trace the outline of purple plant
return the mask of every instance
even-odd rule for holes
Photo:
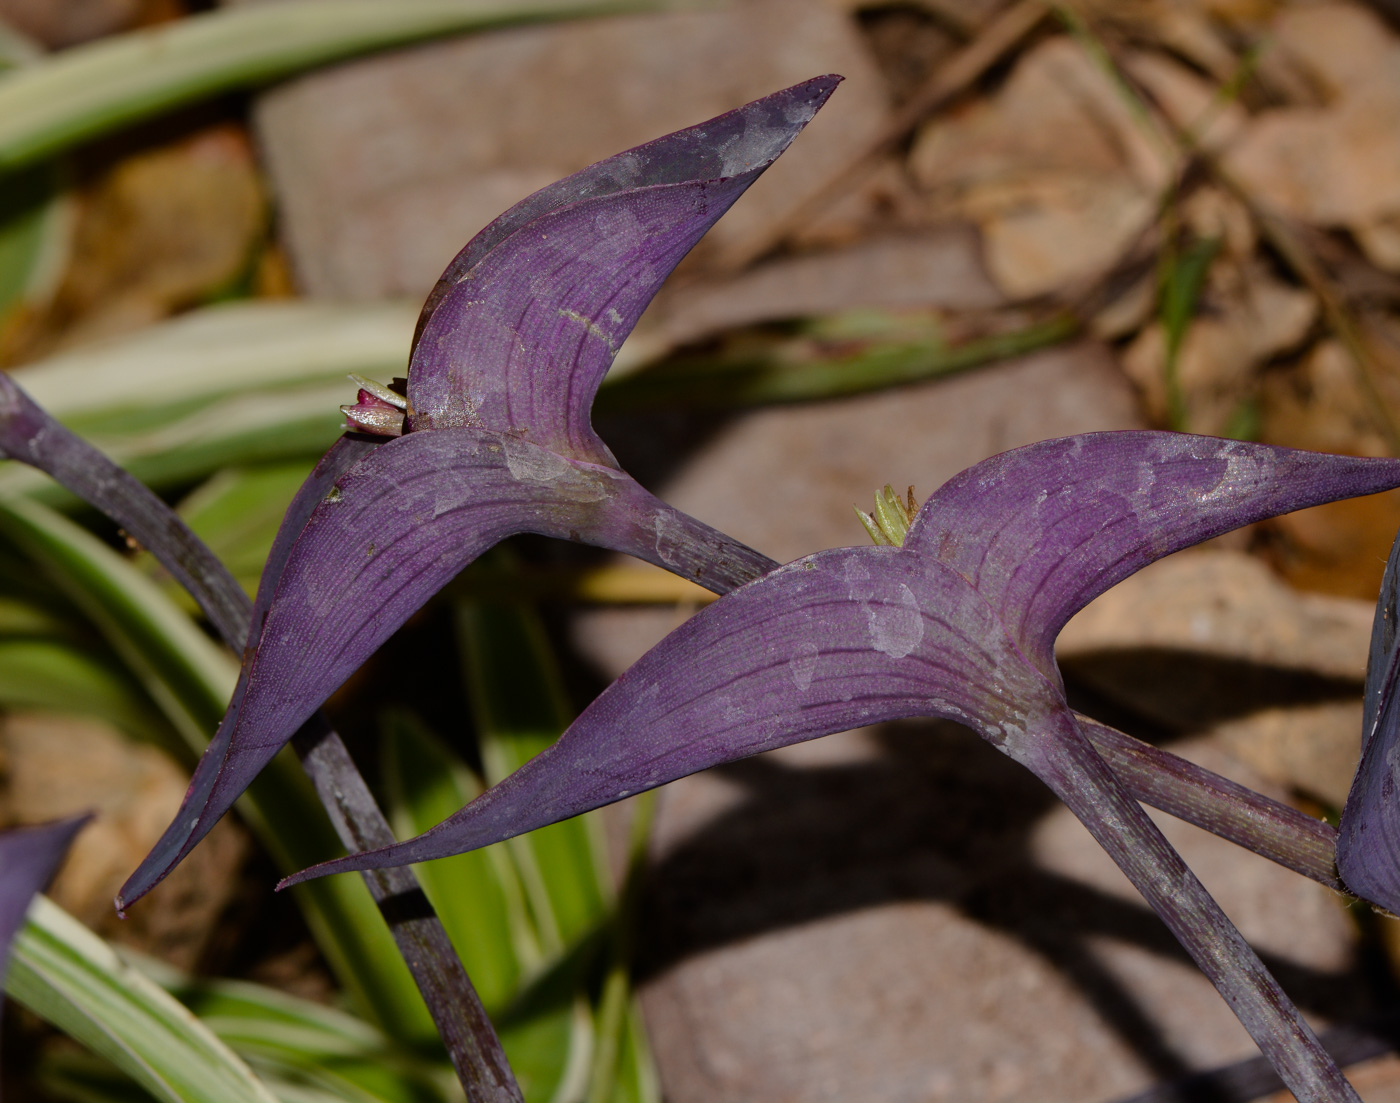
[[[428,599],[477,556],[510,534],[533,532],[632,553],[722,591],[763,571],[771,561],[659,501],[623,472],[589,423],[593,397],[621,343],[672,268],[802,130],[841,79],[821,76],[603,161],[531,195],[483,230],[453,260],[424,305],[410,361],[406,396],[362,386],[357,404],[345,411],[353,426],[398,435],[367,454],[327,455],[309,519],[283,525],[284,558],[265,574],[235,696],[172,825],[118,895],[124,908],[160,881],[218,820],[262,768],[341,683]]]
[[[1396,537],[1384,572],[1373,626],[1363,704],[1362,756],[1342,815],[1337,850],[1337,864],[1349,887],[1393,913],[1400,913],[1400,801],[1396,800],[1397,781],[1400,777],[1400,706],[1397,702],[1397,685],[1400,681],[1400,648],[1397,644],[1397,605],[1400,601],[1400,534]]]
[[[528,531],[631,553],[728,595],[667,638],[592,704],[556,746],[423,837],[393,846],[353,766],[330,767],[316,778],[352,854],[288,880],[348,869],[375,870],[483,846],[725,761],[867,723],[907,716],[943,716],[966,723],[1043,779],[1091,829],[1222,992],[1300,1100],[1356,1099],[1292,1004],[1136,802],[1147,800],[1338,888],[1332,829],[1071,712],[1053,656],[1053,640],[1070,616],[1099,593],[1157,558],[1259,518],[1400,485],[1400,461],[1327,456],[1207,438],[1151,433],[1100,434],[1047,442],[992,458],[946,483],[904,528],[892,496],[882,502],[884,547],[830,550],[783,567],[659,501],[624,473],[590,426],[590,406],[612,358],[662,281],[693,244],[800,132],[840,79],[823,76],[594,165],[529,197],[476,236],[446,270],[420,315],[404,393],[365,381],[346,413],[353,431],[324,457],[286,515],[252,610],[226,593],[227,575],[134,487],[74,459],[75,438],[54,436],[15,387],[0,393],[0,449],[73,479],[159,555],[178,564],[215,624],[244,648],[239,686],[173,824],[120,893],[119,907],[139,899],[179,862],[299,728],[309,747],[344,750],[315,710],[369,655],[466,564],[503,537]],[[1352,822],[1383,823],[1368,842],[1400,836],[1377,806],[1388,798],[1393,638],[1374,646],[1367,714],[1381,723],[1366,749],[1372,774]],[[1347,879],[1384,903],[1400,876]],[[488,1075],[500,1099],[512,1092],[508,1068]],[[1393,635],[1395,568],[1391,566],[1387,630]]]
[[[835,549],[797,560],[720,600],[667,637],[604,692],[555,745],[436,828],[396,846],[331,862],[287,880],[384,863],[414,862],[487,845],[718,764],[857,726],[913,716],[943,717],[964,723],[1041,778],[1081,819],[1210,977],[1299,1100],[1352,1100],[1355,1094],[1276,982],[1098,752],[1094,733],[1070,710],[1053,653],[1054,638],[1073,614],[1117,582],[1164,555],[1251,522],[1329,500],[1383,490],[1400,484],[1400,461],[1332,456],[1196,436],[1125,431],[1072,437],[1013,450],[970,468],[936,491],[902,534],[896,508],[881,531],[893,546]]]

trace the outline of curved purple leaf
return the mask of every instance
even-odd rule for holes
[[[244,658],[228,712],[197,764],[176,819],[205,803],[213,792],[236,725],[237,710],[246,692],[249,668],[248,658],[255,653],[268,608],[296,541],[315,507],[331,489],[335,481],[381,442],[376,439],[347,435],[341,437],[316,465],[298,490],[282,520],[262,574],[256,602],[250,604],[230,575],[227,582],[237,589],[243,603],[240,611],[242,626],[238,639],[245,639]],[[140,868],[114,901],[119,914],[148,889],[129,895],[126,890],[140,873]],[[319,735],[328,730],[323,718],[317,718],[315,731]]]
[[[473,428],[413,433],[381,444],[336,480],[300,531],[281,571],[265,576],[256,604],[260,611],[231,704],[198,769],[174,822],[120,892],[118,908],[127,907],[162,879],[229,808],[254,777],[332,692],[426,601],[478,555],[505,537],[526,531],[569,540],[586,533],[589,543],[639,556],[714,588],[729,589],[725,574],[746,576],[767,566],[767,560],[662,503],[617,469],[569,460],[517,438]]]
[[[1053,671],[1053,640],[1070,617],[1107,589],[1165,555],[1258,520],[1336,499],[1364,495],[1400,486],[1400,460],[1338,456],[1209,437],[1161,432],[1102,432],[1047,441],[999,454],[955,476],[926,501],[909,530],[904,546],[937,557],[967,578],[998,610],[1015,638],[1044,673]]]
[[[595,393],[618,349],[666,277],[685,254],[794,139],[830,95],[841,78],[825,75],[768,96],[721,116],[609,158],[532,195],[482,231],[450,265],[425,306],[409,369],[410,426],[413,430],[472,426],[519,434],[562,455],[612,465],[612,456],[591,429],[590,412]]]
[[[1400,774],[1400,708],[1397,704],[1397,683],[1400,679],[1400,650],[1397,646],[1396,616],[1400,595],[1400,534],[1396,537],[1384,572],[1373,625],[1364,697],[1361,758],[1340,820],[1337,853],[1338,870],[1349,888],[1393,913],[1400,914],[1400,802],[1395,795]]]
[[[0,833],[0,978],[3,978],[10,945],[23,923],[32,898],[46,887],[76,836],[91,819],[91,813],[37,826],[17,828]]]
[[[1376,722],[1385,705],[1394,694],[1396,684],[1397,646],[1397,614],[1400,610],[1400,533],[1397,534],[1385,567],[1379,591],[1369,649],[1363,704],[1362,747],[1364,754],[1376,734]]]
[[[252,618],[260,633],[263,620],[296,542],[315,509],[328,495],[338,480],[383,442],[384,438],[347,434],[336,441],[317,463],[297,491],[283,516],[260,577],[258,594],[252,609]],[[255,638],[249,641],[249,647],[257,647]]]
[[[531,194],[494,220],[462,248],[433,287],[421,312],[413,344],[447,292],[493,249],[527,223],[560,208],[583,201],[647,187],[718,180],[765,168],[806,124],[843,78],[830,74],[795,85],[694,126],[661,137],[588,166]]]
[[[629,552],[722,592],[771,568],[772,562],[657,501],[620,470],[588,424],[592,397],[616,349],[672,266],[803,128],[841,79],[823,76],[611,159],[539,193],[492,224],[454,260],[426,307],[410,365],[408,433],[386,444],[338,479],[302,529],[290,522],[278,537],[286,571],[265,577],[234,697],[172,825],[117,897],[119,909],[149,890],[183,857],[323,700],[410,615],[483,549],[516,532],[535,532]]]
[[[724,598],[686,622],[609,687],[552,746],[436,828],[404,843],[322,864],[287,879],[284,885],[334,872],[425,860],[485,846],[711,766],[855,726],[911,716],[939,716],[964,722],[1035,773],[1080,817],[1205,971],[1300,1100],[1356,1100],[1354,1094],[1302,1018],[1244,940],[1083,735],[1060,692],[1018,649],[991,606],[959,575],[937,560],[905,548],[833,549],[790,564]]]
[[[1056,708],[1059,696],[1050,684],[1023,660],[990,608],[960,576],[928,557],[890,547],[825,551],[776,570],[693,616],[604,691],[556,743],[446,821],[413,840],[323,864],[288,879],[286,883],[345,869],[420,861],[479,847],[575,815],[714,765],[854,727],[907,716],[940,716],[961,721],[998,744],[1024,730],[1030,712]]]

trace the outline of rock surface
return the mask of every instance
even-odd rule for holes
[[[188,783],[187,775],[166,755],[94,721],[37,714],[11,714],[0,720],[0,822],[9,825],[34,824],[93,810],[96,819],[80,833],[49,893],[56,901],[105,938],[160,957],[186,969],[194,967],[222,912],[231,900],[248,847],[241,830],[228,819],[219,825],[125,922],[117,917],[111,904],[117,890],[158,839],[180,805]]]
[[[1323,104],[1285,107],[1260,113],[1229,153],[1227,167],[1257,197],[1292,215],[1326,226],[1347,226],[1375,265],[1400,270],[1400,149],[1392,141],[1400,111],[1400,49],[1379,16],[1368,7],[1348,2],[1298,6],[1279,14],[1273,32],[1281,54],[1274,64],[1290,64],[1320,94]]]
[[[1348,1070],[1348,1076],[1364,1103],[1400,1103],[1400,1057],[1392,1055],[1380,1058]],[[1295,1097],[1290,1092],[1282,1091],[1260,1099],[1257,1103],[1294,1103]]]
[[[923,231],[875,237],[849,246],[813,251],[760,264],[734,277],[673,283],[665,286],[619,354],[614,370],[626,370],[674,348],[740,326],[772,321],[816,317],[858,309],[976,311],[1002,306],[1003,297],[983,272],[977,233],[968,225],[949,224]]]
[[[281,208],[285,235],[302,290],[321,297],[368,298],[402,294],[421,298],[460,247],[498,214],[531,192],[587,164],[824,72],[838,72],[848,79],[800,139],[711,232],[700,251],[713,255],[740,251],[751,236],[780,219],[851,156],[884,119],[889,95],[846,14],[833,4],[788,0],[748,0],[728,7],[503,29],[341,66],[291,83],[263,97],[256,115]]]
[[[1104,594],[1067,624],[1056,650],[1068,677],[1167,731],[1211,731],[1219,747],[1278,786],[1339,810],[1345,800],[1360,751],[1361,698],[1374,603],[1292,590],[1258,560],[1236,551],[1192,550],[1156,563]]]
[[[13,28],[50,48],[56,49],[74,45],[129,28],[141,22],[174,15],[174,5],[156,0],[0,0],[0,17]]]
[[[644,999],[669,1098],[679,1103],[703,1100],[1106,1100],[1256,1052],[1228,1009],[1073,817],[1031,777],[961,728],[913,722],[829,738],[678,782],[666,794],[649,912]],[[1322,1019],[1355,1014],[1368,1004],[1365,983],[1352,968],[1350,922],[1330,892],[1185,825],[1164,822],[1172,839],[1307,1010]],[[1267,791],[1267,783],[1201,745],[1190,755]]]

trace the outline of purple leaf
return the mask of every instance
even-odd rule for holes
[[[1055,707],[1059,693],[1022,659],[990,608],[963,579],[930,557],[891,548],[829,550],[790,564],[724,598],[687,621],[604,691],[556,743],[452,817],[412,841],[323,864],[287,882],[364,863],[407,863],[472,849],[578,814],[708,767],[823,735],[898,717],[939,716],[962,721],[999,744],[1036,712]],[[1004,715],[1003,701],[1014,702],[1015,715]]]
[[[252,609],[251,620],[260,633],[273,593],[282,576],[297,540],[314,510],[331,491],[337,481],[382,443],[381,439],[347,434],[341,437],[317,463],[292,500],[280,524],[261,575],[258,595]],[[247,646],[254,647],[257,641],[253,638]]]
[[[319,462],[297,492],[282,521],[262,573],[258,598],[249,611],[245,596],[239,639],[246,638],[245,657],[227,715],[198,762],[174,823],[193,822],[214,791],[237,719],[237,710],[245,694],[249,672],[247,657],[254,655],[274,589],[283,572],[296,541],[311,512],[343,473],[376,447],[379,441],[347,435],[338,440]],[[145,861],[165,860],[172,867],[198,841],[198,837],[182,850],[171,849],[172,825]],[[138,894],[128,894],[129,881],[114,901],[119,915],[155,882]],[[200,832],[200,839],[212,826],[212,822]],[[311,719],[314,708],[302,721]],[[164,868],[157,881],[169,872]]]
[[[1400,461],[1355,459],[1173,434],[1119,432],[1047,442],[997,456],[957,476],[925,503],[901,548],[842,549],[802,559],[724,598],[666,638],[598,698],[552,748],[417,840],[324,864],[290,879],[436,857],[484,846],[710,766],[862,724],[916,715],[958,718],[1038,775],[1082,820],[1211,978],[1299,1099],[1356,1099],[1354,1094],[1285,995],[1090,743],[1064,699],[1053,655],[1054,638],[1069,616],[1110,585],[1169,552],[1265,516],[1400,485]],[[1297,864],[1310,865],[1315,856],[1305,844]]]
[[[1090,434],[1047,441],[993,456],[954,477],[924,502],[904,545],[935,556],[967,577],[1001,613],[1014,637],[1043,671],[1053,670],[1053,641],[1070,617],[1106,590],[1162,556],[1256,521],[1328,501],[1375,492],[1396,486],[1396,461],[1330,455],[1224,439],[1163,432],[1122,431]]]
[[[892,690],[900,682],[889,663],[902,644],[856,650],[830,673],[849,682],[834,701],[798,700],[799,708],[771,689],[787,677],[811,687],[843,652],[829,641],[832,625],[815,628],[804,605],[785,610],[766,585],[779,578],[802,594],[814,586],[832,608],[842,607],[850,633],[885,631],[923,640],[932,609],[966,619],[938,630],[965,635],[956,669],[967,693],[997,685],[992,674],[1005,666],[988,639],[1013,647],[1058,696],[1059,676],[1026,641],[1051,649],[1057,628],[1084,603],[1136,569],[1190,543],[1278,512],[1400,485],[1400,461],[1359,459],[1177,434],[1123,431],[1045,442],[996,456],[959,474],[924,503],[903,547],[829,551],[791,565],[743,589],[743,610],[728,615],[739,595],[724,599],[677,630],[611,686],[556,745],[442,824],[415,840],[315,867],[314,873],[423,860],[485,845],[716,764],[865,723],[894,700],[904,715],[954,715],[997,743],[996,726],[1019,722],[1035,696],[1026,684],[1012,694],[1004,686],[983,715],[950,690],[935,695],[949,713]],[[731,615],[737,618],[733,633],[752,642],[725,644],[756,665],[732,685],[728,666],[693,670],[677,656],[681,643],[699,632],[726,633]],[[665,732],[643,731],[625,715],[639,684],[685,697],[689,721]],[[864,596],[853,581],[844,592],[824,567],[837,560],[852,572],[868,571],[881,587],[902,586],[903,612]],[[933,634],[926,641],[948,651],[939,661],[953,664],[951,636]],[[1149,490],[1133,499],[1123,471],[1149,483]],[[978,601],[952,606],[956,578]],[[881,686],[874,698],[856,692],[864,684]],[[1114,508],[1132,513],[1129,521],[1114,524]],[[1150,459],[1162,463],[1161,473],[1142,468]],[[987,627],[984,609],[994,615],[995,631]],[[916,586],[910,573],[931,575]]]
[[[1398,533],[1384,571],[1373,626],[1363,703],[1362,754],[1340,821],[1337,854],[1338,869],[1349,887],[1393,913],[1400,913],[1400,802],[1396,798],[1397,781],[1400,777],[1400,708],[1397,704],[1397,682],[1400,678],[1400,650],[1397,646],[1396,618],[1400,592],[1400,537]]]
[[[37,826],[17,828],[0,833],[0,978],[2,978],[11,943],[23,923],[32,898],[46,887],[75,837],[92,818],[90,813]]]
[[[74,838],[92,819],[92,814],[83,814],[71,818],[36,826],[11,829],[0,833],[0,982],[5,978],[12,942],[22,926],[34,896],[45,889],[64,858]],[[0,1004],[4,990],[0,987]]]
[[[486,228],[454,259],[426,304],[408,376],[412,429],[474,426],[515,433],[566,456],[611,465],[612,456],[590,428],[593,397],[617,351],[670,271],[730,206],[786,148],[830,95],[841,78],[826,75],[800,84],[703,123],[609,158],[534,194]]]
[[[526,531],[569,540],[584,534],[593,545],[631,553],[716,587],[715,572],[752,573],[766,568],[768,562],[659,501],[619,470],[567,459],[514,437],[469,428],[411,433],[378,446],[337,480],[300,531],[279,574],[275,568],[288,522],[273,553],[274,568],[260,586],[257,617],[233,699],[172,825],[120,892],[118,906],[127,907],[162,879],[223,815],[261,769],[343,681],[439,589],[482,552],[508,536]]]
[[[772,567],[773,562],[663,504],[620,470],[590,427],[591,400],[614,354],[667,274],[707,229],[799,133],[841,79],[822,76],[598,164],[523,201],[476,237],[448,268],[424,311],[408,377],[408,432],[377,448],[326,486],[326,478],[298,495],[298,512],[319,499],[304,526],[288,521],[260,586],[256,617],[233,699],[174,821],[117,897],[120,909],[150,890],[203,836],[304,721],[381,643],[473,558],[507,536],[527,531],[629,552],[722,592]]]
[[[1356,1098],[1301,1017],[1223,913],[1087,741],[1056,684],[1025,658],[990,605],[959,575],[931,557],[905,548],[828,550],[787,565],[707,608],[667,637],[603,693],[555,744],[442,824],[408,843],[323,864],[284,882],[388,862],[422,861],[493,843],[717,764],[857,726],[915,715],[959,719],[1035,773],[1076,813],[1163,918],[1207,975],[1229,996],[1232,1007],[1300,1100]]]

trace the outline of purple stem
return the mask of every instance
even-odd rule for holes
[[[523,1098],[493,1026],[439,918],[410,867],[404,866],[361,873],[424,999],[470,1103],[520,1103]],[[394,833],[341,739],[319,711],[293,737],[292,746],[314,786],[340,840],[350,853],[395,843]],[[283,519],[263,572],[271,581],[259,590],[266,597],[255,606],[237,589],[257,633],[279,576],[307,518],[340,476],[382,441],[346,434],[332,446],[297,492]],[[229,586],[238,586],[225,570]],[[249,647],[257,642],[249,635]]]
[[[0,456],[7,456],[42,470],[85,501],[106,513],[143,547],[148,548],[179,583],[192,595],[222,638],[238,651],[247,632],[249,609],[247,597],[228,574],[225,567],[164,502],[136,478],[52,418],[19,387],[8,374],[0,370]]]
[[[1353,892],[1339,877],[1336,864],[1336,828],[1188,761],[1079,714],[1075,717],[1082,731],[1134,798],[1219,836],[1339,892]]]
[[[1014,755],[1041,778],[1071,809],[1154,909],[1222,995],[1300,1103],[1361,1103],[1359,1098],[1298,1011],[1222,910],[1067,714],[1055,714],[1048,718],[1056,730],[1041,730],[1023,743],[1024,753]]]

